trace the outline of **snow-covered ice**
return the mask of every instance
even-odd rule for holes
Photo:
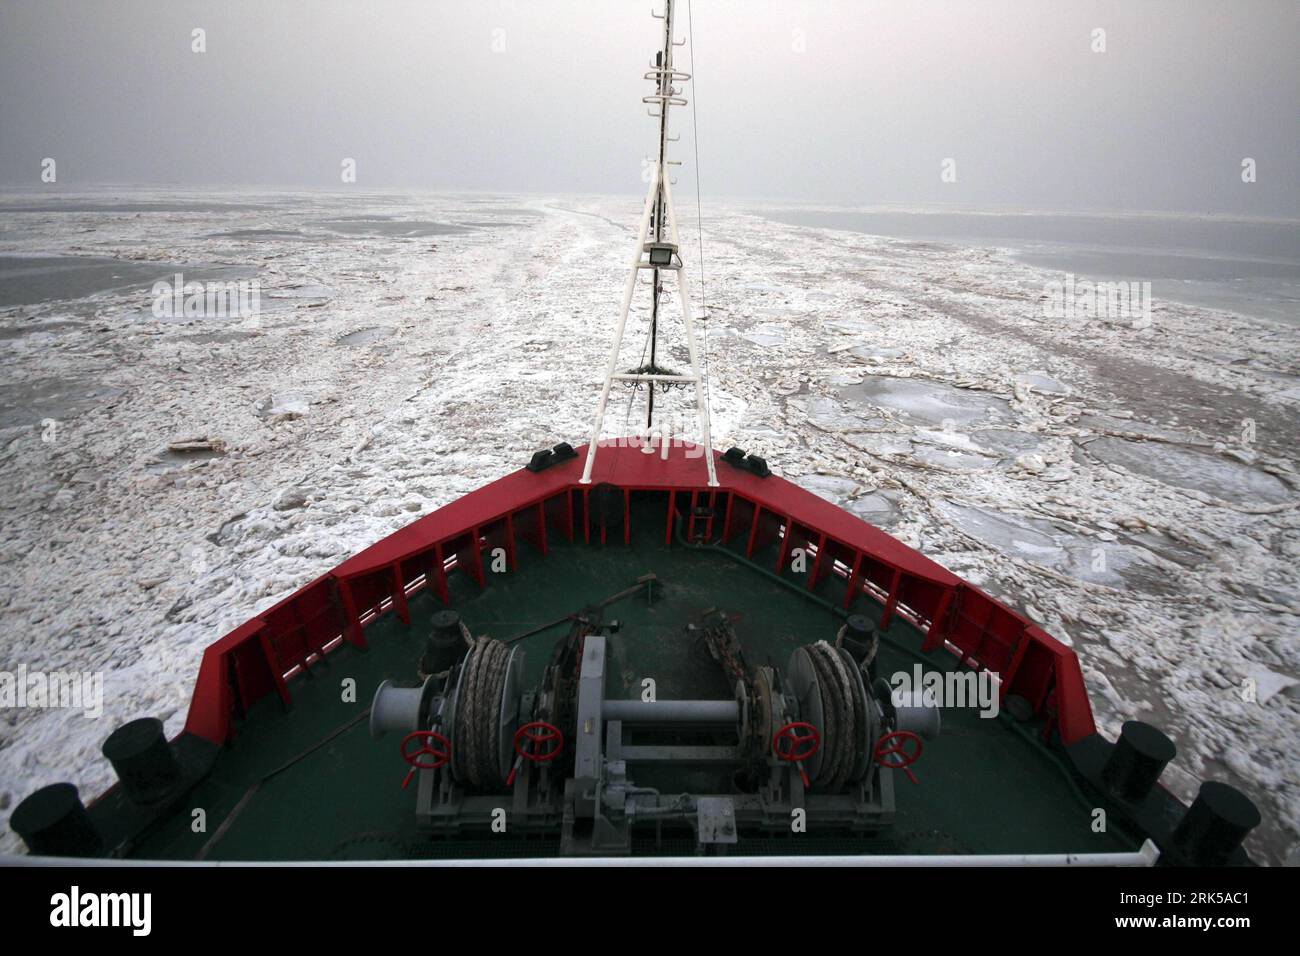
[[[112,780],[98,745],[118,722],[152,713],[179,731],[203,647],[376,539],[523,463],[538,446],[586,440],[639,208],[637,199],[287,193],[207,193],[0,197],[0,509],[0,669],[97,670],[106,676],[103,720],[64,710],[6,709],[0,724],[0,816],[37,785],[72,778],[90,795]],[[705,206],[707,321],[702,329],[717,447],[735,444],[766,457],[776,471],[863,516],[1042,622],[1079,652],[1102,731],[1113,737],[1124,719],[1149,718],[1173,736],[1180,754],[1165,779],[1185,800],[1211,775],[1244,787],[1260,804],[1266,820],[1251,846],[1275,864],[1300,840],[1300,527],[1294,452],[1298,418],[1300,330],[1155,298],[1151,325],[1044,318],[1045,273],[1002,251],[896,240],[770,222],[753,205]],[[263,309],[246,318],[155,319],[148,284],[178,270],[189,280],[258,278]],[[681,340],[667,337],[660,363],[685,364]],[[693,220],[682,230],[688,268],[698,263]],[[607,419],[611,435],[636,422],[617,405]]]

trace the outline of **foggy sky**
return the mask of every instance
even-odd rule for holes
[[[1158,210],[1296,217],[1300,209],[1300,2],[1267,0],[920,2],[693,0],[696,80],[685,91],[698,109],[701,189],[706,197],[752,197],[848,204],[923,203]],[[339,187],[342,158],[356,159],[358,189],[413,189],[642,194],[641,162],[653,150],[655,129],[640,101],[661,24],[648,15],[663,0],[432,0],[428,2],[261,0],[189,3],[172,0],[0,0],[0,183],[39,189],[42,158],[56,158],[60,190],[105,183]],[[690,108],[674,111],[680,203],[695,190]],[[1256,159],[1258,182],[1241,183],[1242,157]],[[207,53],[190,52],[194,27],[206,29]],[[956,160],[957,183],[940,182],[941,162]],[[1091,32],[1105,29],[1107,52],[1093,53]],[[687,32],[686,0],[678,0],[680,37]],[[677,65],[691,69],[689,47],[680,47]]]

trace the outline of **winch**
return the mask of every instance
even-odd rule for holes
[[[537,687],[523,687],[525,651],[519,644],[463,633],[457,661],[413,688],[381,684],[371,709],[371,734],[402,733],[401,754],[410,768],[402,787],[416,780],[416,818],[423,829],[445,833],[508,827],[511,832],[559,832],[564,855],[629,854],[637,828],[692,829],[701,852],[741,843],[746,831],[867,832],[887,826],[894,816],[894,769],[916,780],[910,768],[940,726],[937,709],[895,705],[884,682],[868,685],[875,641],[844,639],[863,630],[861,618],[824,640],[795,648],[783,672],[769,666],[749,667],[729,616],[713,608],[689,625],[735,690],[730,699],[670,699],[607,697],[611,639],[618,622],[605,623],[599,605],[574,615],[568,634],[556,644]],[[728,780],[728,785],[698,791],[689,785],[701,779]],[[438,627],[445,640],[449,622],[444,612]]]

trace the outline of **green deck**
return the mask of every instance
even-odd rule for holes
[[[709,606],[743,615],[735,626],[750,666],[771,663],[783,672],[793,647],[834,637],[842,619],[828,608],[729,554],[664,545],[663,522],[646,514],[630,544],[570,544],[553,537],[548,557],[521,547],[518,571],[489,575],[483,590],[462,575],[453,575],[453,604],[474,633],[506,639],[621,591],[650,570],[661,580],[652,606],[640,595],[611,606],[605,616],[624,625],[611,640],[609,695],[621,683],[627,698],[639,696],[643,677],[656,679],[658,699],[731,697],[731,690],[715,666],[682,630],[685,623]],[[1106,852],[1137,849],[1138,841],[1121,834],[1092,832],[1092,807],[1052,753],[1033,742],[1034,726],[1012,727],[1010,718],[980,719],[976,711],[947,709],[942,732],[914,767],[918,786],[897,775],[897,817],[892,831],[873,838],[816,834],[742,838],[739,854]],[[415,826],[415,788],[399,788],[407,768],[400,758],[396,734],[374,742],[362,720],[259,788],[207,857],[228,860],[538,856],[556,853],[559,839],[483,832],[452,841],[420,835]],[[190,812],[164,822],[135,848],[134,857],[193,859],[252,785],[362,713],[385,678],[412,683],[432,613],[442,606],[423,591],[411,600],[409,628],[390,612],[367,628],[368,652],[345,645],[289,683],[295,703],[287,712],[274,696],[261,700],[186,805],[206,811],[207,833],[192,833]],[[879,674],[912,669],[922,636],[897,618],[880,650]],[[552,647],[567,631],[559,627],[528,638],[527,685],[536,685]],[[636,844],[636,853],[694,854],[696,841],[685,831]],[[928,670],[952,668],[956,660],[942,651],[924,659]],[[356,702],[343,701],[343,679],[356,680]]]

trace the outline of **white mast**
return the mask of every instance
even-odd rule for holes
[[[667,167],[680,163],[666,159],[669,107],[687,105],[677,84],[690,80],[689,74],[673,69],[673,47],[684,44],[673,40],[673,0],[665,0],[665,13],[653,15],[664,20],[664,43],[645,79],[655,81],[655,92],[642,100],[651,107],[648,114],[659,120],[659,154],[651,169],[650,182],[606,373],[581,482],[589,485],[611,390],[614,381],[647,386],[648,394],[643,451],[652,452],[651,442],[654,431],[654,398],[656,388],[677,382],[694,387],[709,487],[718,486],[711,443],[709,412],[696,350],[694,325],[680,245],[678,226]],[[663,273],[675,273],[690,364],[690,374],[678,374],[659,367],[655,362]],[[628,372],[616,371],[633,296],[642,270],[651,271],[651,305],[648,364]],[[667,458],[671,435],[661,427],[659,435],[663,456]]]

